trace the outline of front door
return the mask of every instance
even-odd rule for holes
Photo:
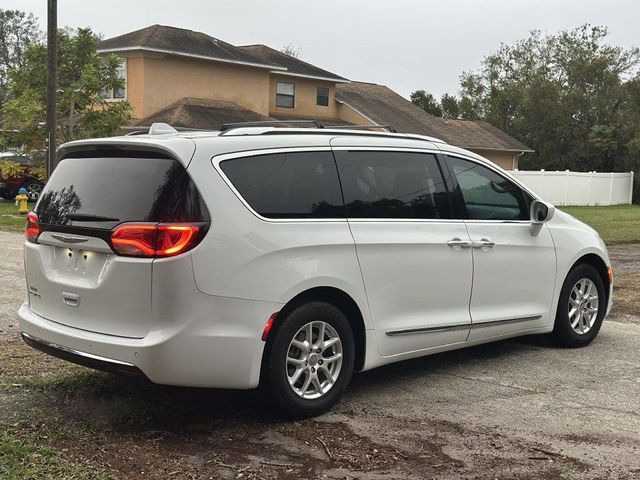
[[[335,151],[343,189],[348,220],[354,239],[380,352],[384,356],[423,350],[434,347],[465,342],[471,323],[469,312],[472,272],[472,256],[467,232],[463,221],[453,219],[450,200],[439,164],[434,153],[418,152],[349,150],[344,148]]]
[[[457,184],[452,187],[457,203],[458,211],[463,213],[472,244],[474,271],[470,309],[473,325],[469,340],[474,340],[536,329],[548,325],[556,275],[556,262],[554,245],[548,228],[543,227],[535,237],[530,231],[529,207],[530,199],[527,193],[496,170],[470,160],[449,156],[447,161]]]

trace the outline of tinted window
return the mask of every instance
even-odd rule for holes
[[[250,206],[261,215],[270,218],[344,218],[344,209],[336,167],[331,152],[299,152],[272,154],[240,158],[221,162],[220,166],[229,179]]]
[[[329,104],[329,88],[327,87],[317,87],[317,105],[320,106],[328,106]]]
[[[42,224],[76,226],[109,229],[120,222],[135,221],[163,222],[168,221],[208,221],[208,213],[191,179],[182,165],[175,160],[150,158],[69,158],[61,161],[46,186],[35,210]],[[103,217],[98,220],[90,217]]]
[[[342,151],[336,153],[341,177],[348,217],[353,218],[411,218],[428,219],[451,218],[450,206],[445,185],[435,157],[430,154],[399,152]]]
[[[463,206],[462,211],[466,211],[466,217],[470,219],[489,220],[529,220],[528,202],[523,191],[509,180],[490,169],[474,162],[454,157],[448,157],[449,163],[457,180],[458,186],[457,192],[458,199]]]

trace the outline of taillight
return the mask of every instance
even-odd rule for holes
[[[181,223],[161,224],[148,224],[126,223],[116,227],[111,236],[112,249],[119,255],[142,257],[166,257],[181,254],[195,247],[200,241],[206,232],[206,227],[202,224],[185,224]]]
[[[25,235],[26,239],[30,242],[37,243],[38,237],[41,232],[38,217],[34,212],[30,212],[27,216],[27,221]]]

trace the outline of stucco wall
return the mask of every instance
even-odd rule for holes
[[[268,70],[176,56],[167,55],[155,57],[147,56],[128,59],[128,99],[132,103],[135,117],[142,118],[154,113],[184,97],[193,97],[209,99],[232,101],[241,106],[267,116],[269,112],[269,97],[270,75]]]
[[[126,59],[127,77],[127,85],[126,89],[127,95],[127,99],[132,106],[133,110],[132,115],[136,118],[144,118],[144,59],[140,56],[136,57],[130,57]]]
[[[269,110],[273,113],[302,117],[321,118],[337,118],[337,104],[335,100],[335,84],[330,82],[296,77],[291,77],[279,74],[272,74],[269,89]],[[276,82],[294,83],[295,87],[295,91],[294,108],[286,108],[276,107]],[[320,86],[329,88],[329,106],[317,106],[317,87]]]
[[[506,170],[512,170],[518,168],[518,159],[516,156],[519,152],[512,152],[495,150],[491,150],[469,149],[469,150],[482,156],[495,163],[502,168]]]
[[[336,103],[337,105],[337,113],[336,117],[346,122],[356,125],[371,125],[375,123],[360,114],[347,104]]]

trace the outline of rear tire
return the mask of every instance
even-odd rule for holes
[[[333,305],[323,302],[315,301],[301,305],[277,320],[277,329],[267,351],[264,387],[274,407],[285,417],[302,418],[317,416],[327,411],[337,403],[351,379],[354,367],[355,350],[353,333],[349,322],[343,313]]]
[[[551,337],[555,343],[563,347],[574,348],[587,346],[595,339],[601,327],[607,307],[607,301],[604,283],[598,271],[592,266],[588,264],[580,264],[573,268],[568,274],[564,282],[560,295],[554,327]]]

